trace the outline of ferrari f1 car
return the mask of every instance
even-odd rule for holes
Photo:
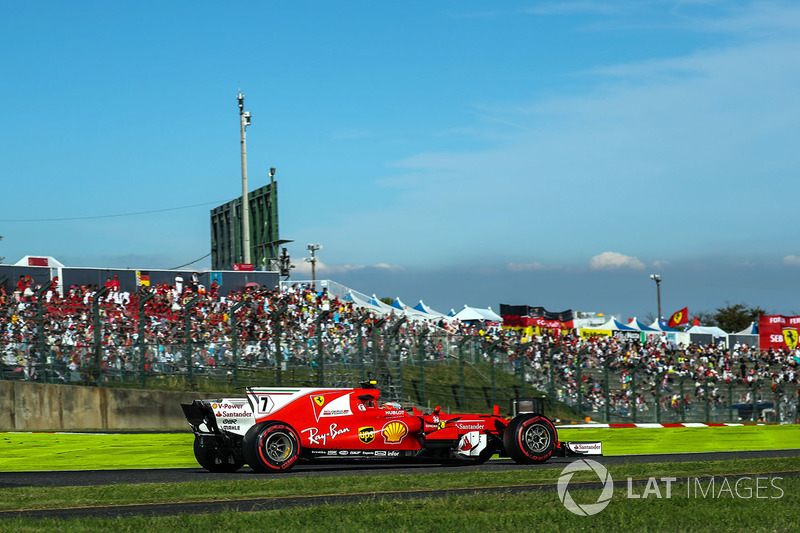
[[[559,443],[554,423],[544,415],[532,413],[518,415],[509,421],[500,416],[497,405],[491,415],[447,415],[438,408],[426,415],[414,408],[409,413],[398,404],[379,404],[379,391],[371,384],[363,382],[361,388],[246,388],[246,398],[195,400],[190,404],[180,404],[195,435],[194,454],[201,467],[213,472],[235,472],[247,464],[258,473],[288,471],[302,460],[411,460],[456,461],[466,464],[481,464],[496,454],[510,457],[518,463],[543,463],[553,455],[598,455],[602,452],[600,443]]]

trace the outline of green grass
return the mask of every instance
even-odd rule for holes
[[[200,515],[106,519],[89,518],[67,520],[0,518],[0,531],[142,531],[321,531],[343,532],[378,531],[494,531],[498,530],[617,531],[622,527],[627,531],[790,531],[800,529],[800,457],[671,463],[637,463],[609,466],[616,486],[608,508],[593,517],[579,517],[566,510],[553,489],[562,470],[532,467],[508,472],[453,472],[340,477],[244,475],[238,480],[73,487],[17,487],[0,489],[0,511],[49,509],[172,502],[232,501],[244,499],[350,494],[365,495],[361,502],[255,512],[217,512]],[[0,471],[63,468],[197,466],[191,453],[192,434],[141,434],[105,435],[0,433]],[[561,439],[586,440],[601,439],[610,453],[648,453],[654,451],[677,451],[750,449],[798,447],[797,426],[748,426],[734,427],[642,429],[562,429]],[[687,477],[728,475],[756,477],[760,473],[772,473],[782,491],[777,499],[774,490],[767,498],[693,497],[686,487]],[[444,489],[531,486],[547,488],[519,494],[481,494],[394,500],[389,495],[405,491],[440,491]],[[645,481],[649,478],[675,477],[671,498],[628,498],[626,479]],[[600,492],[592,490],[571,490],[574,501],[593,504]],[[593,472],[577,472],[573,481],[598,481]],[[639,484],[635,492],[640,495],[645,488]]]
[[[193,434],[187,433],[155,434],[114,434],[110,435],[47,433],[0,433],[0,471],[143,468],[197,467],[192,450]],[[620,455],[638,453],[672,453],[702,451],[735,451],[800,448],[800,426],[729,426],[725,427],[651,429],[645,428],[580,428],[559,430],[560,440],[601,440],[606,455]]]
[[[518,495],[464,496],[406,501],[367,501],[350,505],[333,505],[316,507],[312,510],[296,508],[262,512],[228,512],[156,518],[53,520],[24,520],[16,519],[0,522],[0,531],[99,531],[136,532],[144,530],[157,531],[247,531],[335,532],[434,531],[482,532],[501,531],[650,531],[693,532],[744,531],[796,531],[798,527],[797,513],[791,510],[799,505],[800,481],[785,479],[784,484],[785,494],[784,499],[691,501],[683,498],[636,500],[626,500],[622,490],[616,491],[611,503],[603,512],[591,517],[580,517],[566,511],[554,492],[522,494]],[[576,491],[575,498],[583,495]]]
[[[622,526],[627,531],[792,531],[798,528],[800,497],[800,477],[784,474],[774,481],[781,490],[762,493],[763,498],[703,497],[692,493],[680,479],[691,476],[731,474],[750,475],[759,472],[800,471],[800,458],[646,465],[619,465],[609,469],[615,481],[615,491],[608,508],[593,517],[576,516],[566,510],[553,490],[517,494],[463,495],[440,498],[431,497],[404,501],[380,496],[349,505],[339,504],[258,512],[216,512],[199,516],[145,517],[118,519],[78,519],[66,520],[0,519],[0,531],[41,531],[57,529],[62,532],[114,530],[121,532],[149,529],[155,531],[451,531],[540,530],[546,523],[546,529],[560,531],[594,531],[617,530]],[[534,468],[514,472],[368,476],[280,479],[264,476],[257,480],[197,483],[151,484],[96,487],[37,487],[0,490],[2,509],[37,509],[149,502],[214,501],[256,497],[275,498],[287,495],[326,494],[351,494],[462,487],[530,485],[540,483],[553,488],[560,470]],[[644,479],[650,476],[679,478],[672,488],[672,497],[628,499],[625,478]],[[575,502],[590,503],[596,501],[599,491],[571,490]],[[635,492],[643,493],[640,485]]]
[[[297,496],[349,494],[392,493],[407,491],[437,491],[449,489],[535,485],[551,487],[556,483],[561,470],[531,467],[523,470],[499,472],[471,472],[400,474],[385,474],[374,476],[303,476],[279,478],[268,475],[248,475],[236,480],[169,483],[152,483],[73,487],[18,487],[1,489],[0,510],[39,509],[162,502],[215,501],[255,498],[275,498]],[[800,472],[800,456],[791,458],[701,462],[615,465],[608,468],[614,479],[645,479],[651,476],[684,478],[690,476],[733,474],[746,474],[756,472]],[[574,481],[598,481],[592,472],[577,472]]]
[[[173,467],[189,467],[198,466],[192,452],[193,434],[188,431],[184,433],[156,434],[113,434],[107,435],[67,433],[0,433],[0,471],[66,470],[85,469],[156,468]]]
[[[800,449],[800,426],[795,425],[773,426],[733,426],[689,428],[592,428],[558,429],[559,440],[599,440],[603,442],[603,454],[608,455],[697,452],[763,450],[778,449]]]

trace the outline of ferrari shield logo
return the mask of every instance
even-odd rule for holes
[[[358,429],[358,437],[361,442],[365,444],[369,444],[375,439],[375,434],[374,427],[369,427],[362,427]]]
[[[324,406],[325,400],[324,396],[313,396],[313,402],[320,407]]]
[[[783,328],[782,332],[785,344],[790,349],[796,349],[798,346],[798,333],[797,329],[791,328]]]

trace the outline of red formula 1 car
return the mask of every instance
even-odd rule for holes
[[[211,472],[234,472],[247,463],[256,472],[288,471],[301,460],[335,459],[340,460],[404,460],[423,459],[480,464],[496,454],[510,457],[518,463],[538,463],[546,461],[553,455],[601,454],[600,443],[562,443],[557,441],[557,431],[551,420],[540,414],[521,414],[509,421],[500,416],[496,406],[492,415],[447,415],[438,408],[426,415],[413,408],[411,414],[396,404],[379,405],[379,391],[371,384],[362,384],[362,388],[247,388],[247,398],[199,400],[181,406],[195,435],[194,454],[200,465]]]

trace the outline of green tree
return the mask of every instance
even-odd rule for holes
[[[691,327],[693,319],[697,319],[702,326],[717,326],[716,314],[707,312],[693,312],[695,313],[690,313],[692,318],[689,323],[689,327]]]
[[[394,303],[394,299],[387,297],[381,297],[379,300],[384,303],[388,305],[392,305]]]
[[[742,303],[732,305],[726,301],[726,306],[717,308],[713,316],[717,326],[729,333],[734,333],[742,330],[758,319],[759,315],[764,315],[768,313],[760,307],[749,307]]]

